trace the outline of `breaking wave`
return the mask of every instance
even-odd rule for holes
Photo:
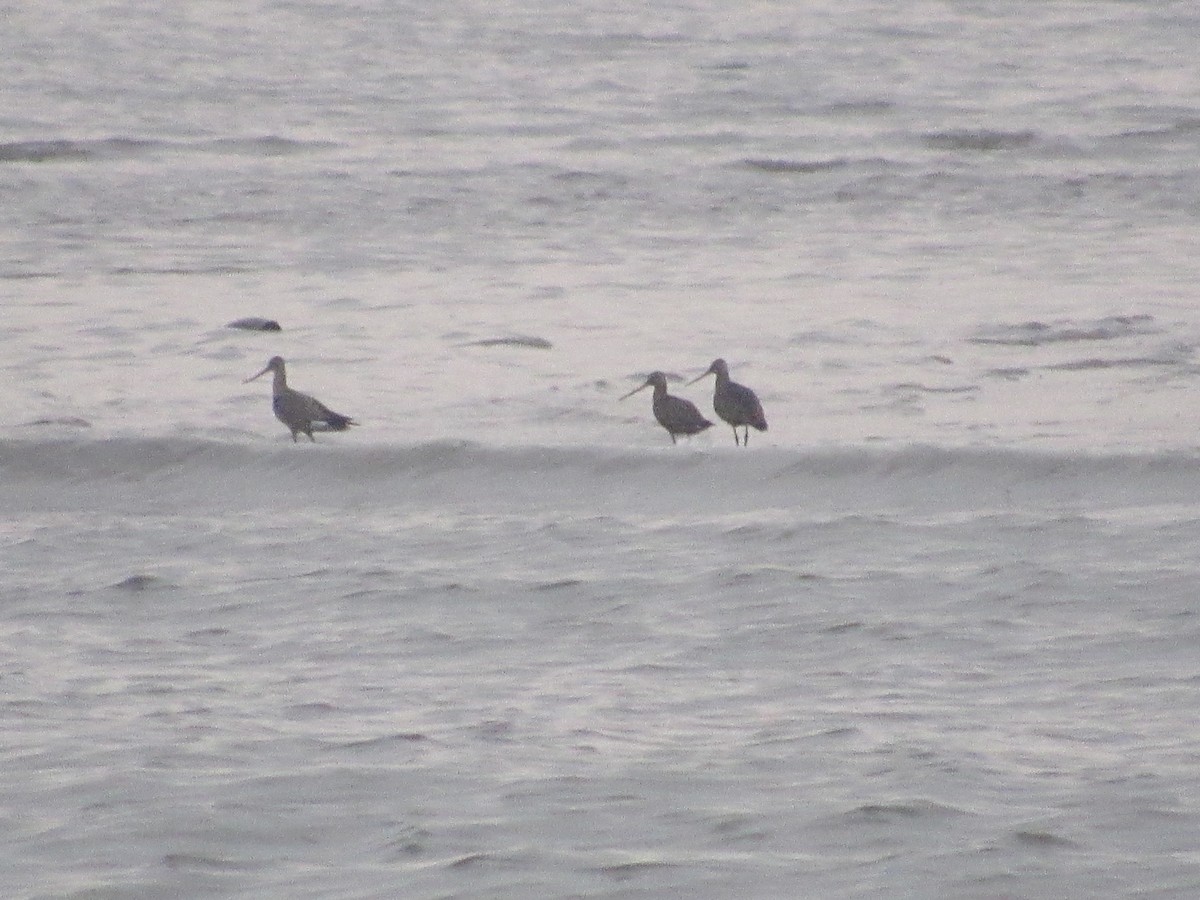
[[[240,444],[190,438],[94,439],[0,441],[0,497],[10,509],[148,509],[165,512],[185,508],[376,507],[398,505],[425,508],[529,508],[693,512],[707,515],[740,510],[835,505],[840,508],[928,510],[971,509],[1031,504],[1041,507],[1084,502],[1092,506],[1128,507],[1188,502],[1200,492],[1200,455],[1187,451],[1111,454],[915,446],[890,449],[869,447],[693,451],[670,448],[654,451],[575,447],[497,447],[462,441],[442,441],[406,446],[350,447]]]

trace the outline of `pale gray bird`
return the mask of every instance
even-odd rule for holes
[[[730,380],[726,362],[722,359],[716,359],[705,372],[689,383],[690,385],[711,374],[716,376],[713,405],[718,416],[733,427],[735,443],[748,446],[748,426],[764,432],[768,427],[761,403],[751,389]],[[740,442],[737,430],[739,426],[743,427],[744,439]]]
[[[313,397],[288,387],[286,382],[285,363],[281,356],[273,356],[263,370],[242,382],[247,383],[273,371],[273,397],[272,406],[275,416],[290,430],[294,442],[298,440],[298,433],[304,433],[315,443],[313,433],[314,425],[322,426],[317,430],[342,431],[357,423],[349,417],[334,412]]]
[[[644,383],[619,399],[623,400],[647,387],[653,386],[652,410],[656,419],[662,427],[667,430],[674,445],[677,435],[691,436],[711,427],[714,423],[706,419],[691,401],[667,394],[666,375],[658,370],[649,375]]]

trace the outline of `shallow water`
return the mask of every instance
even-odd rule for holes
[[[55,897],[919,897],[1195,896],[1200,889],[1195,729],[1200,464],[1192,412],[1200,331],[1193,308],[1200,86],[1190,62],[1200,23],[1185,3],[762,6],[450,5],[266,3],[179,11],[129,1],[93,11],[54,2],[17,10],[1,36],[0,338],[1,682],[0,873],[12,898]],[[724,424],[672,448],[644,393],[617,401],[655,368],[707,412],[712,381],[684,386],[718,356],[761,397],[771,427],[738,450]],[[293,383],[363,425],[296,445],[271,414],[267,383],[241,384],[279,353]],[[278,320],[280,333],[226,328],[248,315]]]
[[[241,446],[207,440],[5,443],[6,506],[17,511],[5,542],[6,792],[15,815],[4,868],[23,893],[376,896],[399,889],[416,894],[611,896],[669,894],[786,896],[798,883],[821,895],[1049,896],[1051,889],[1184,893],[1190,890],[1197,816],[1193,724],[1198,463],[1190,456],[1071,457],[1010,451],[662,452],[424,444],[411,449]]]

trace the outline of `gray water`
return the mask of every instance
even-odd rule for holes
[[[0,30],[0,423],[0,881],[11,898],[340,897],[1194,897],[1200,895],[1197,618],[1200,464],[1195,435],[1200,118],[1200,14],[1184,3],[505,4],[295,3],[158,5],[17,5]],[[711,417],[711,378],[687,387],[718,356],[761,397],[770,427],[738,449],[723,422],[676,447],[652,419],[648,392],[617,401],[656,368]],[[291,382],[362,425],[296,445],[271,413],[269,383],[241,383],[280,353]],[[279,333],[226,328],[245,315],[278,319]]]

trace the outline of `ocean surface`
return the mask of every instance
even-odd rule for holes
[[[195,898],[1157,898],[1200,897],[1200,38],[1200,8],[1190,2],[594,2],[41,2],[7,7],[0,43],[0,887],[5,900]],[[770,429],[737,448],[725,423],[675,446],[651,416],[649,392],[618,400],[656,369],[712,418],[712,378],[688,386],[717,356],[762,399]],[[292,383],[361,425],[296,443],[272,414],[268,379],[242,383],[278,353]],[[277,320],[279,332],[228,327],[246,316]]]

